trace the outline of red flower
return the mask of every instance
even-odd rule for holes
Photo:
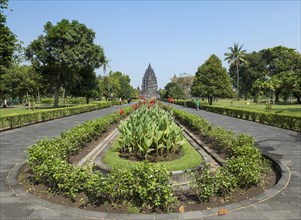
[[[156,103],[156,101],[155,100],[151,100],[150,103],[152,105]]]
[[[124,113],[124,111],[121,107],[120,111],[120,115],[123,115]]]
[[[171,103],[175,102],[174,101],[171,97],[167,99],[169,100],[168,101]]]

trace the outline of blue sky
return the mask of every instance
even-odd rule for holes
[[[250,52],[281,45],[293,48],[300,52],[300,1],[242,1],[117,1],[106,1],[96,0],[92,1],[76,0],[58,1],[50,0],[46,1],[42,0],[29,1],[25,0],[9,0],[9,8],[14,11],[6,11],[7,16],[7,24],[10,28],[26,46],[43,33],[43,26],[49,21],[55,24],[62,19],[77,20],[96,32],[96,38],[95,42],[103,47],[106,55],[110,61],[108,71],[120,71],[130,76],[132,86],[141,88],[142,76],[150,62],[156,74],[159,88],[163,88],[174,74],[185,73],[194,75],[197,69],[211,54],[215,54],[224,61],[224,54],[235,41],[244,45],[244,49]],[[223,66],[228,68],[228,64],[223,61]],[[103,75],[102,71],[97,72]]]

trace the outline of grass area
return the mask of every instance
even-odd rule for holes
[[[183,146],[183,156],[180,158],[172,161],[164,162],[159,162],[156,164],[160,164],[165,166],[167,170],[171,171],[180,170],[190,169],[195,167],[199,165],[203,160],[203,159],[199,153],[195,150],[193,146],[191,146],[189,142],[185,139],[185,143],[186,142]],[[132,161],[119,157],[119,145],[117,140],[104,156],[102,160],[103,163],[112,168],[118,168],[131,169],[135,167],[139,162],[136,162]]]
[[[13,107],[1,108],[0,109],[0,117],[1,117],[13,114],[16,114],[29,113],[34,111],[31,109],[29,109],[23,105],[18,105],[20,106],[14,105]],[[57,109],[58,108],[50,107],[38,107],[40,108],[35,108],[34,112],[41,112],[53,109]]]
[[[252,110],[266,112],[265,109],[266,106],[264,102],[261,102],[257,104],[252,101],[254,100],[246,100],[248,101],[242,100],[233,100],[233,106],[231,106],[231,99],[222,99],[215,102],[213,102],[213,106],[220,106],[232,108],[248,110]],[[301,104],[274,104],[273,106],[272,104],[272,109],[270,112],[274,113],[290,115],[297,116],[301,116]]]

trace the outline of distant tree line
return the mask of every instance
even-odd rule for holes
[[[120,98],[125,99],[139,96],[139,88],[135,89],[130,85],[130,76],[118,71],[113,71],[103,75],[97,75],[95,71],[103,67],[104,73],[109,62],[102,47],[94,43],[96,32],[75,20],[71,21],[64,19],[56,24],[49,22],[45,24],[43,33],[34,40],[25,48],[21,48],[21,43],[6,24],[6,17],[3,12],[8,9],[8,0],[0,0],[0,102],[6,99],[12,99],[25,100],[29,97],[36,99],[40,97],[54,97],[54,106],[58,106],[59,96],[85,97],[88,104],[91,98],[102,98],[109,99]],[[213,54],[202,64],[198,68],[194,75],[182,73],[177,76],[172,77],[170,82],[160,91],[161,98],[187,99],[193,97],[199,97],[207,100],[210,105],[214,99],[223,98],[253,98],[255,102],[264,97],[268,98],[275,102],[282,100],[289,103],[293,97],[301,104],[301,54],[294,49],[282,46],[278,46],[248,53],[237,42],[233,47],[229,47],[224,59],[230,64],[228,71],[222,66],[222,60]],[[31,63],[27,65],[23,65],[25,60]]]
[[[190,87],[185,87],[183,78],[179,77],[179,80],[174,80],[178,77],[173,77],[171,81],[159,92],[163,98],[171,97],[177,99],[185,99],[190,98],[189,94],[195,97],[200,97],[203,99],[207,99],[209,104],[212,104],[213,99],[222,98],[238,98],[248,99],[253,98],[256,103],[261,98],[267,98],[277,103],[281,100],[285,102],[291,102],[292,97],[296,99],[298,103],[301,103],[301,54],[294,49],[281,46],[265,49],[255,52],[248,53],[240,46],[235,42],[233,47],[229,47],[230,52],[225,54],[225,59],[230,64],[228,72],[222,65],[221,60],[214,54],[199,67],[192,79],[192,83]],[[185,76],[188,77],[191,79],[191,76]]]
[[[99,98],[104,97],[107,99],[120,98],[124,99],[138,96],[139,92],[130,85],[130,77],[120,72],[109,72],[109,74],[102,76],[96,74],[96,70],[100,68],[106,69],[108,61],[101,46],[94,43],[95,37],[95,32],[84,25],[75,20],[71,21],[64,19],[59,22],[55,25],[48,21],[44,27],[43,34],[39,36],[25,48],[21,48],[21,45],[17,38],[6,25],[6,18],[2,12],[8,8],[8,0],[0,0],[0,7],[1,11],[0,18],[0,59],[0,97],[2,101],[5,99],[12,99],[25,100],[29,97],[36,99],[40,96],[47,97],[54,97],[54,106],[58,107],[59,96],[85,97],[87,102],[92,98]],[[25,65],[21,63],[26,60],[30,61],[31,65]]]

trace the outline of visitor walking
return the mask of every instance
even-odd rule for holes
[[[196,110],[199,110],[200,103],[198,97],[195,101],[195,104]]]

